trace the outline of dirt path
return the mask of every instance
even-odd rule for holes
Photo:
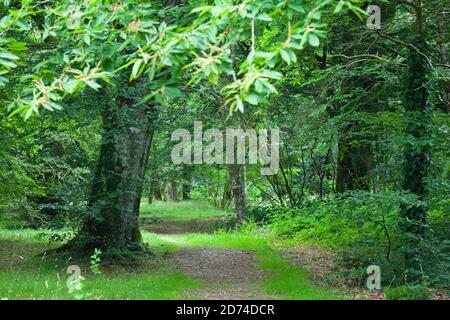
[[[216,300],[269,300],[292,294],[296,296],[308,298],[312,296],[335,298],[334,293],[325,293],[319,288],[312,284],[309,279],[297,272],[296,265],[291,256],[286,257],[285,262],[281,262],[274,258],[276,268],[270,266],[271,271],[263,270],[259,267],[260,262],[256,257],[252,246],[244,245],[245,250],[225,248],[218,238],[216,246],[211,245],[215,240],[210,239],[206,246],[199,246],[198,239],[205,239],[209,237],[204,233],[212,233],[217,227],[218,221],[217,217],[206,219],[191,219],[173,217],[169,218],[162,218],[143,225],[143,229],[158,234],[158,239],[164,243],[172,244],[168,263],[173,270],[189,275],[204,284],[204,288],[184,292],[180,298],[189,299]],[[275,281],[290,281],[290,276],[296,283],[287,294]],[[266,293],[265,286],[273,271],[275,282],[270,283],[271,291],[276,293]],[[257,247],[263,254],[263,259],[272,259],[264,249]],[[190,238],[198,240],[190,242]],[[285,265],[291,260],[290,266]],[[318,261],[319,266],[324,261]],[[278,272],[278,268],[284,272]],[[174,246],[178,249],[173,251]],[[280,255],[280,259],[284,260]]]
[[[171,261],[176,270],[193,276],[204,282],[209,287],[207,288],[185,292],[185,298],[190,297],[209,300],[228,299],[232,300],[253,299],[257,300],[272,299],[275,297],[262,293],[258,287],[264,280],[268,273],[255,267],[258,263],[252,251],[211,248],[187,248],[176,252],[171,257]]]
[[[184,242],[176,240],[175,234],[192,233],[212,233],[224,219],[215,217],[205,219],[191,219],[183,221],[172,218],[159,219],[157,223],[148,224],[143,226],[144,230],[159,234],[160,238],[182,248],[170,254],[169,263],[174,270],[190,275],[204,283],[207,287],[197,290],[191,290],[184,293],[182,298],[195,298],[207,300],[216,300],[223,299],[236,300],[249,299],[260,300],[273,299],[274,297],[264,293],[261,287],[269,273],[257,268],[258,262],[253,251],[204,247],[190,247]]]

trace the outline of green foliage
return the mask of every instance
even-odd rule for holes
[[[432,299],[432,291],[428,288],[424,286],[418,285],[412,286],[408,286],[404,285],[406,286],[402,286],[395,288],[385,288],[384,291],[386,295],[386,300],[428,300]]]
[[[246,217],[248,220],[253,221],[260,225],[262,225],[267,224],[271,222],[270,218],[276,216],[277,214],[278,213],[283,211],[283,208],[278,205],[270,204],[266,203],[262,203],[253,206],[249,208]]]
[[[384,284],[410,282],[415,280],[409,276],[412,272],[405,263],[405,245],[409,240],[404,233],[399,232],[402,219],[400,212],[402,207],[418,205],[418,198],[412,194],[387,192],[383,193],[350,192],[345,194],[321,201],[313,201],[305,202],[300,208],[286,208],[270,209],[270,216],[268,226],[277,236],[289,243],[296,242],[310,242],[337,250],[340,254],[337,267],[340,272],[357,284],[363,285],[366,277],[365,270],[369,265],[375,264],[381,267],[383,276],[382,280]],[[448,281],[448,243],[446,236],[434,234],[433,230],[429,228],[429,235],[427,240],[422,239],[416,250],[420,252],[423,259],[419,262],[421,266],[420,273],[415,275],[420,281],[429,285],[438,286]],[[442,221],[438,220],[433,223],[433,228],[442,228]],[[442,216],[442,212],[437,216]]]
[[[277,92],[272,83],[283,76],[274,68],[283,61],[289,64],[296,61],[295,51],[303,49],[307,44],[317,47],[325,33],[323,23],[318,23],[325,12],[339,12],[344,9],[359,12],[359,0],[341,0],[338,5],[327,0],[317,0],[299,5],[287,3],[281,5],[276,1],[247,1],[241,4],[226,0],[219,1],[212,5],[206,5],[201,1],[194,1],[175,7],[165,3],[136,0],[119,3],[98,0],[86,2],[68,0],[38,4],[28,1],[19,6],[12,6],[0,22],[0,35],[17,35],[35,48],[42,50],[36,59],[34,69],[30,75],[33,80],[32,86],[24,84],[19,96],[13,97],[9,107],[27,118],[41,109],[58,110],[62,108],[60,103],[65,95],[79,93],[88,87],[97,90],[101,87],[100,80],[108,81],[116,72],[125,68],[131,68],[130,81],[145,73],[151,82],[151,92],[147,98],[162,102],[165,98],[180,95],[176,76],[184,69],[190,70],[193,76],[191,83],[205,78],[215,85],[222,75],[233,75],[234,81],[226,87],[226,96],[231,112],[235,110],[243,111],[243,101],[253,105],[266,101],[267,94]],[[261,29],[270,28],[273,18],[281,15],[280,8],[282,12],[281,20],[287,20],[287,33],[284,41],[279,41],[269,52],[259,51],[255,45],[255,24]],[[252,42],[252,48],[236,74],[232,67],[231,47],[239,37]],[[19,57],[9,50],[3,53],[4,57],[0,62],[2,68],[0,76],[16,66]],[[48,56],[45,51],[50,46],[56,55]],[[12,37],[10,43],[18,43]],[[33,37],[27,35],[32,29]],[[3,83],[9,80],[3,76]],[[248,24],[254,26],[249,30]]]
[[[202,121],[205,128],[280,128],[280,170],[275,176],[260,176],[259,165],[246,164],[247,222],[236,228],[236,234],[182,237],[186,245],[202,241],[222,245],[225,240],[236,247],[257,248],[262,261],[279,272],[266,287],[275,292],[286,287],[286,297],[297,297],[311,289],[304,274],[288,265],[252,236],[261,232],[272,241],[283,241],[293,245],[309,242],[330,248],[338,253],[337,269],[356,284],[364,284],[368,264],[380,265],[384,285],[421,284],[431,287],[445,287],[449,282],[450,183],[449,120],[448,16],[437,1],[424,1],[412,11],[409,4],[382,0],[383,28],[377,32],[367,31],[360,6],[366,1],[304,1],[248,0],[186,1],[174,6],[172,1],[129,0],[125,1],[34,1],[2,0],[0,8],[0,122],[0,236],[34,243],[48,241],[50,247],[75,237],[86,220],[115,223],[110,214],[101,215],[102,208],[121,211],[129,190],[108,190],[103,182],[117,180],[116,165],[101,169],[97,164],[121,163],[123,154],[116,145],[140,130],[148,131],[151,145],[145,179],[132,179],[126,170],[119,171],[126,187],[137,184],[133,197],[143,189],[153,203],[141,202],[142,217],[181,227],[196,219],[198,224],[220,221],[211,228],[231,229],[235,224],[230,173],[226,165],[174,165],[171,160],[171,133],[180,127],[191,131],[193,121]],[[152,291],[149,297],[174,297],[178,293],[161,284],[163,280],[180,289],[193,285],[186,278],[151,274],[142,278],[162,290],[161,296]],[[91,296],[80,293],[79,298],[125,297],[113,290],[123,286],[132,297],[144,297],[132,291],[142,277],[125,280],[119,282]],[[162,202],[166,185],[177,182],[180,196],[186,190],[192,201]],[[94,287],[110,276],[98,273],[101,254],[96,251],[91,258]],[[11,297],[50,297],[35,280],[36,291],[23,284],[24,296],[15,291]],[[175,250],[177,246],[147,232],[143,237],[162,250]],[[393,296],[414,296],[409,287],[396,290]],[[135,117],[135,110],[144,110],[148,124]],[[18,275],[18,279],[33,279],[28,272]],[[119,249],[114,258],[122,260],[124,251]],[[291,273],[300,283],[294,283],[288,278]],[[97,202],[92,199],[104,188]],[[57,282],[48,285],[59,291]],[[2,274],[5,284],[11,277]]]
[[[22,255],[26,254],[23,259],[13,260],[14,271],[0,271],[0,287],[6,289],[0,293],[0,298],[7,299],[174,299],[181,298],[184,292],[207,287],[206,285],[185,274],[171,271],[169,266],[161,259],[145,260],[124,270],[123,267],[118,269],[109,268],[100,274],[89,274],[84,277],[82,290],[74,290],[70,292],[66,289],[64,275],[66,266],[74,263],[73,258],[62,256],[37,256],[47,248],[45,240],[38,236],[36,231],[29,231],[11,232],[0,230],[0,242],[7,240],[16,240],[17,244],[14,248]],[[270,276],[266,282],[257,287],[264,292],[276,294],[278,298],[295,299],[338,299],[342,298],[336,290],[324,287],[318,287],[311,283],[306,271],[293,266],[274,250],[270,246],[264,238],[248,232],[234,233],[223,232],[212,234],[156,235],[145,232],[143,235],[145,240],[150,246],[165,249],[157,253],[165,253],[169,250],[177,250],[189,247],[203,247],[228,248],[247,250],[254,250],[260,263],[258,267],[268,272]],[[0,267],[11,257],[11,252],[3,249],[0,245]]]
[[[94,253],[90,256],[90,268],[91,272],[95,275],[97,275],[101,274],[100,267],[101,257],[102,251],[98,249],[94,249]]]

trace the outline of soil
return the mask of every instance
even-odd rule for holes
[[[258,262],[254,255],[253,251],[227,249],[205,248],[189,248],[175,252],[170,258],[175,270],[194,276],[209,286],[208,288],[187,291],[184,298],[191,297],[207,300],[217,300],[221,299],[238,300],[246,299],[259,300],[273,299],[274,297],[260,292],[257,287],[262,284],[268,273],[256,268]]]

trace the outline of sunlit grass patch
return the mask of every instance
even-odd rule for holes
[[[0,227],[0,239],[7,240],[21,240],[39,242],[43,242],[42,231],[43,230],[25,229],[1,229]]]
[[[151,215],[157,217],[164,217],[168,218],[173,217],[180,219],[204,218],[222,216],[229,216],[232,214],[228,212],[215,207],[205,201],[195,200],[173,202],[155,201],[151,204],[144,200],[141,204],[140,213],[142,215]]]
[[[186,290],[198,289],[202,287],[201,283],[183,274],[162,269],[150,271],[134,273],[104,273],[100,275],[86,274],[81,273],[86,279],[82,281],[83,287],[81,291],[70,293],[66,285],[67,275],[64,270],[54,270],[44,269],[33,271],[18,271],[0,272],[0,299],[74,299],[78,298],[91,299],[172,299],[181,298],[182,293]]]

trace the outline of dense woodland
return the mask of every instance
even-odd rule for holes
[[[390,297],[429,297],[428,291],[445,295],[449,287],[450,129],[449,0],[332,1],[328,0],[298,1],[170,0],[160,1],[128,0],[64,0],[58,1],[0,0],[0,298],[24,289],[12,288],[10,262],[2,263],[2,257],[12,256],[13,240],[32,241],[20,233],[34,235],[51,246],[35,252],[58,258],[62,255],[90,259],[96,273],[100,259],[114,265],[133,259],[154,259],[160,252],[143,225],[153,208],[188,203],[207,215],[209,210],[219,210],[227,215],[215,227],[222,236],[245,235],[263,241],[274,250],[307,246],[334,253],[332,279],[338,278],[349,287],[365,287],[368,265],[380,266],[383,288],[391,288]],[[177,142],[170,137],[179,128],[193,132],[194,121],[201,121],[204,129],[280,129],[279,170],[275,175],[261,175],[261,164],[174,164],[170,155]],[[370,4],[379,6],[381,26],[369,28],[373,12],[365,11]]]

